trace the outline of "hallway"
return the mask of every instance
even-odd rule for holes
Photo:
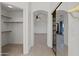
[[[34,47],[32,47],[31,52],[30,50],[29,56],[54,56],[53,50],[47,46],[46,34],[35,34],[35,42],[34,40],[35,44],[34,42]]]

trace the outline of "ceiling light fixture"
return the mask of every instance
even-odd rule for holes
[[[10,8],[14,8],[12,6],[8,6]]]

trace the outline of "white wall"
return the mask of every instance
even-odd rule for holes
[[[68,23],[69,24],[68,29],[69,29],[68,34],[68,41],[69,49],[68,47],[69,55],[74,56],[79,56],[79,25],[78,27],[79,23],[79,19],[76,19],[69,14],[69,18]],[[74,16],[79,17],[79,13],[72,13]]]
[[[44,14],[40,13],[42,14],[39,14],[40,20],[38,21],[37,22],[34,16],[34,33],[47,33],[47,21],[48,17],[47,19],[48,16]]]
[[[30,51],[31,45],[31,37],[32,39],[31,34],[31,2],[29,3],[28,14],[28,25],[29,23],[28,27],[29,25],[28,29],[29,33],[27,34],[29,35],[28,40],[28,46]]]

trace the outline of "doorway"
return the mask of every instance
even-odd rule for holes
[[[18,56],[23,55],[23,10],[15,6],[7,4],[8,3],[1,3],[1,48],[2,56]]]
[[[48,46],[47,45],[47,21],[48,15],[46,11],[38,10],[40,11],[35,11],[34,14],[34,46],[38,46],[37,45],[40,47],[42,47],[44,45]]]
[[[34,44],[29,54],[29,55],[36,56],[50,56],[54,55],[52,49],[47,46],[47,31],[48,17],[48,12],[43,10],[36,10],[38,11],[34,11],[33,16],[33,29],[34,27],[33,31],[34,29],[33,33],[34,37],[33,43],[34,41]]]
[[[69,42],[67,40],[67,33],[66,35],[67,29],[67,23],[68,17],[67,12],[63,10],[59,10],[57,9],[62,3],[61,1],[60,3],[52,14],[52,17],[53,21],[52,19],[53,23],[52,27],[53,31],[53,45],[52,43],[54,54],[57,56],[67,56],[68,54],[68,46],[67,48],[68,44],[67,46],[68,43],[67,44],[64,42]]]

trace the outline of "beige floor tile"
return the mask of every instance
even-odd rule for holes
[[[35,34],[34,46],[32,47],[28,55],[24,55],[27,56],[54,56],[53,50],[47,46],[47,38],[46,34]],[[23,46],[22,45],[14,44],[8,44],[2,47],[2,52],[4,53],[8,53],[8,56],[21,56],[23,53]]]
[[[34,47],[31,48],[29,55],[32,56],[54,56],[53,50],[47,46],[47,38],[46,34],[35,34],[35,38]]]

